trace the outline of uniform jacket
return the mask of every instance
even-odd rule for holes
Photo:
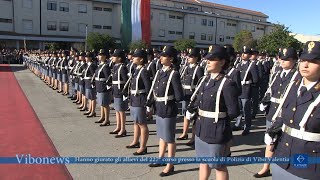
[[[247,76],[245,80],[246,81],[252,81],[252,84],[246,84],[242,85],[242,90],[241,94],[239,98],[246,99],[250,99],[251,97],[251,88],[253,85],[254,84],[258,83],[259,77],[258,73],[258,69],[256,65],[256,64],[253,63],[250,68]],[[249,61],[245,64],[239,64],[238,69],[240,72],[241,81],[243,80],[246,72],[250,64],[250,61]]]
[[[86,89],[90,89],[92,88],[91,84],[92,86],[94,79],[94,74],[97,67],[96,66],[92,61],[89,65],[89,62],[88,65],[86,69],[84,70],[83,75],[85,83],[85,87]],[[91,79],[86,79],[89,78]]]
[[[228,142],[232,137],[231,120],[239,115],[238,95],[237,90],[236,83],[228,78],[225,82],[221,93],[219,106],[220,112],[227,112],[227,118],[219,118],[218,122],[214,124],[214,118],[209,118],[198,116],[196,123],[196,134],[201,140],[210,144],[222,144]],[[200,109],[206,111],[215,112],[215,107],[218,89],[221,82],[224,76],[225,75],[221,74],[214,79],[209,78],[211,77],[206,77],[206,80],[201,85],[194,105]]]
[[[108,79],[111,75],[111,70],[108,64],[105,62],[106,63],[101,63],[97,68],[95,72],[95,78],[104,79]],[[107,80],[95,80],[95,84],[97,92],[102,93],[100,92],[105,92],[107,91],[107,87],[105,86],[111,86],[111,85],[112,78],[110,78],[111,81],[107,82]]]
[[[181,81],[182,85],[192,86],[192,89],[185,89],[183,88],[184,99],[189,101],[193,93],[200,78],[202,78],[204,74],[204,72],[203,68],[198,65],[196,63],[194,66],[190,67],[189,65],[185,66],[185,68],[186,69],[182,70],[183,75],[182,73],[181,77],[182,75]],[[195,72],[195,77],[193,81],[192,83],[192,77],[193,79],[194,72]],[[196,73],[195,71],[196,69],[197,65],[198,66],[197,71]]]
[[[306,92],[299,98],[297,97],[297,93],[301,80],[294,84],[289,93],[283,105],[282,110],[281,117],[278,117],[274,124],[277,126],[283,124],[296,129],[300,129],[299,124],[303,117],[308,107],[317,97],[320,93],[320,85],[319,83]],[[274,157],[286,157],[290,158],[295,154],[307,154],[309,158],[312,157],[319,157],[320,153],[320,142],[313,142],[299,139],[291,136],[284,132],[283,132],[275,149]],[[302,169],[293,167],[293,164],[277,164],[282,168],[294,175],[306,179],[320,179],[320,168],[319,164],[308,164],[307,168]],[[316,133],[320,134],[320,108],[319,104],[315,108],[308,120],[305,127],[306,132]]]
[[[124,64],[115,64],[113,67],[113,76],[112,81],[120,81],[124,82],[120,85],[120,89],[118,88],[118,84],[113,84],[112,87],[112,92],[114,97],[118,98],[122,98],[124,94],[123,95],[122,91],[124,87],[124,86],[128,79],[128,72],[127,68]],[[119,69],[121,65],[122,65],[122,67],[120,71],[120,79],[118,79],[118,73],[119,75],[118,69]]]
[[[171,71],[175,71],[174,72],[170,85],[168,93],[168,97],[169,96],[173,95],[175,99],[167,101],[167,103],[165,106],[165,102],[159,102],[155,101],[155,114],[160,117],[163,118],[169,118],[176,117],[178,112],[177,102],[179,102],[183,100],[183,92],[180,78],[180,74],[172,68],[171,68],[165,71],[161,70],[160,70],[155,80],[155,84],[153,88],[153,94],[158,97],[164,97],[166,88]]]
[[[145,90],[145,92],[140,94],[138,92],[136,95],[131,93],[130,98],[130,102],[131,106],[136,107],[144,107],[146,103],[148,93],[149,93],[151,86],[151,82],[149,74],[146,68],[145,66],[141,72],[139,79],[136,78],[138,78],[138,74],[141,69],[142,68],[136,68],[134,73],[133,78],[131,82],[131,90],[137,90],[136,88],[136,84],[138,80],[138,90]]]

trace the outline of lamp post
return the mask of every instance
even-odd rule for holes
[[[86,24],[86,31],[85,44],[85,51],[87,51],[87,40],[88,32],[88,28]]]

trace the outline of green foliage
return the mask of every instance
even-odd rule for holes
[[[299,51],[300,47],[301,49],[303,44],[296,39],[295,40],[294,36],[290,36],[289,33],[291,33],[288,28],[283,25],[279,24],[275,24],[273,28],[273,32],[270,33],[265,35],[261,38],[258,41],[258,49],[261,51],[267,51],[268,53],[275,54],[277,53],[279,48],[285,48],[292,47]]]
[[[49,46],[49,50],[51,51],[55,51],[59,49],[59,47],[58,43],[50,43]]]
[[[179,51],[182,51],[187,49],[190,48],[194,48],[196,44],[197,43],[193,40],[189,39],[178,39],[180,40],[176,40],[174,43],[174,47]]]
[[[148,45],[142,41],[134,41],[129,44],[129,48],[130,50],[141,49],[147,49],[148,47]]]
[[[116,46],[115,40],[110,35],[106,34],[101,34],[92,32],[91,34],[90,32],[87,38],[87,43],[88,49],[96,49],[94,50],[104,49],[115,48]]]
[[[245,46],[251,48],[255,48],[257,44],[257,41],[253,39],[252,33],[250,31],[246,30],[244,30],[240,31],[238,34],[237,33],[235,37],[233,46],[236,51],[240,51],[244,48],[242,47]]]

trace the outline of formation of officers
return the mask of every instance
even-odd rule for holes
[[[276,57],[272,58],[249,47],[244,47],[241,55],[237,55],[231,46],[224,47],[217,45],[210,46],[208,51],[200,51],[197,47],[180,53],[173,47],[167,46],[160,52],[155,49],[138,49],[128,52],[118,49],[111,51],[101,49],[99,52],[79,52],[74,49],[67,51],[35,53],[25,56],[25,62],[29,68],[53,89],[69,97],[88,118],[96,116],[96,104],[100,105],[101,111],[100,119],[95,122],[103,126],[110,126],[109,116],[111,103],[116,112],[116,128],[109,134],[114,134],[116,139],[127,136],[125,111],[130,110],[130,117],[134,124],[134,135],[131,143],[125,147],[135,149],[134,155],[142,155],[147,154],[147,144],[149,135],[148,122],[155,114],[157,133],[159,140],[159,158],[164,157],[167,150],[168,157],[175,157],[176,149],[176,140],[190,140],[185,144],[190,146],[195,145],[196,157],[224,157],[231,156],[232,136],[232,131],[243,130],[241,135],[246,136],[250,134],[252,121],[259,110],[266,114],[266,131],[264,139],[266,146],[265,157],[291,157],[295,154],[306,154],[310,157],[319,157],[320,145],[320,81],[320,42],[307,42],[302,54],[298,54],[296,50],[290,47],[282,48]],[[307,168],[299,169],[290,163],[274,164],[264,164],[260,171],[253,175],[256,179],[272,175],[276,179],[283,177],[289,177],[293,179],[319,179],[320,173],[319,164],[309,164]],[[226,164],[200,164],[199,171],[199,179],[208,179],[211,173],[211,169],[215,169],[216,179],[229,179],[228,170]],[[182,134],[175,138],[178,109],[178,103],[184,101],[184,121]],[[168,176],[174,174],[174,164],[152,163],[150,167],[165,167],[159,176]],[[188,139],[188,131],[190,123],[192,127],[192,136]],[[232,119],[236,120],[234,126],[230,126]]]

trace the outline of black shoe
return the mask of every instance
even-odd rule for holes
[[[72,96],[68,96],[69,99],[72,99],[74,97]]]
[[[174,174],[174,165],[169,171],[165,173],[166,172],[162,172],[158,175],[161,177],[169,176]]]
[[[61,93],[63,92],[59,90],[58,92],[57,90],[57,93]]]
[[[140,148],[140,144],[139,143],[135,143],[137,144],[131,145],[126,146],[126,148],[130,149],[135,148]]]
[[[74,97],[73,97],[69,100],[73,100],[73,101],[77,99]],[[74,103],[75,103],[75,102],[74,101]]]
[[[100,120],[94,122],[97,123],[103,123],[104,121],[104,119],[100,119]]]
[[[116,131],[109,132],[109,134],[118,134],[120,130],[116,130]]]
[[[166,166],[166,164],[154,163],[147,165],[150,167],[157,167]]]
[[[91,113],[89,112],[85,112],[87,113],[83,113],[83,115],[89,115]]]
[[[128,132],[124,131],[123,133],[119,134],[118,134],[114,137],[117,138],[126,137],[127,136],[126,133]]]
[[[250,130],[246,129],[242,132],[243,137],[244,136],[245,136],[249,134],[250,132]]]
[[[241,130],[241,127],[237,126],[233,126],[232,131],[236,131]]]
[[[80,109],[80,111],[86,111],[86,109]]]
[[[186,135],[182,137],[178,137],[177,140],[187,140],[188,138],[188,134],[186,134]]]
[[[186,143],[187,146],[192,146],[196,143],[194,142],[195,141]]]
[[[259,173],[254,174],[253,177],[258,178],[268,177],[271,176],[270,170],[268,170],[268,171],[262,174],[257,174]]]
[[[102,124],[100,124],[100,127],[106,126],[110,126],[110,121]]]
[[[136,156],[143,155],[147,154],[147,147],[141,152],[134,152],[133,155]]]
[[[96,113],[95,112],[92,114],[87,116],[87,118],[96,117]]]

